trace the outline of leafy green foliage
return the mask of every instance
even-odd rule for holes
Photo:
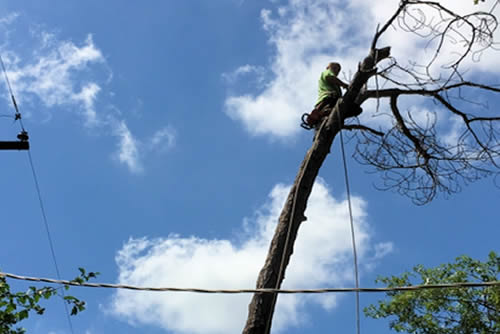
[[[378,305],[371,305],[363,310],[366,315],[373,318],[382,318],[391,317],[390,326],[394,331],[421,334],[479,334],[500,333],[500,286],[482,288],[462,288],[430,289],[414,291],[387,292],[388,300],[379,301]],[[389,287],[404,286],[416,284],[434,284],[468,282],[479,282],[498,281],[500,272],[500,257],[492,251],[485,263],[475,260],[467,256],[458,257],[455,263],[445,264],[435,268],[427,269],[420,265],[413,268],[413,272],[406,272],[399,277],[395,276],[378,278],[377,282],[383,283]]]
[[[58,288],[48,287],[37,288],[33,286],[29,287],[26,292],[12,292],[7,282],[5,277],[0,277],[0,333],[7,334],[20,334],[25,333],[25,329],[18,327],[14,328],[19,322],[29,317],[31,311],[42,316],[45,310],[40,304],[40,301],[44,299],[46,300],[59,294]],[[71,315],[75,315],[84,310],[85,310],[85,302],[73,296],[68,295],[63,298],[68,304],[72,306]],[[82,283],[87,282],[89,279],[97,277],[98,273],[91,272],[87,274],[83,268],[79,268],[80,275],[71,282]],[[64,287],[66,290],[70,287],[66,285]]]

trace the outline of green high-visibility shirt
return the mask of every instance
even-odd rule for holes
[[[326,79],[327,76],[334,76],[335,78],[335,74],[329,69],[326,69],[326,70],[322,72],[318,83],[318,99],[315,105],[319,104],[321,102],[330,95],[335,93],[338,97],[342,96],[341,88],[337,85],[331,85]]]

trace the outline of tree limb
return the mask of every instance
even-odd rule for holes
[[[371,128],[363,125],[357,124],[350,124],[348,125],[344,125],[342,129],[349,130],[358,130],[367,131],[375,135],[383,137],[384,135],[384,133]]]

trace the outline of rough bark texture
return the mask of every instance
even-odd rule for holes
[[[294,183],[291,189],[284,207],[281,213],[279,220],[264,266],[260,272],[257,283],[257,288],[279,288],[284,278],[284,273],[293,252],[294,243],[300,226],[306,219],[304,215],[312,188],[319,171],[328,153],[335,137],[342,127],[345,119],[352,116],[350,112],[352,106],[362,87],[375,72],[375,66],[377,62],[388,57],[390,53],[389,47],[378,50],[373,49],[360,65],[344,97],[339,100],[334,108],[322,125],[312,145],[301,164]],[[249,306],[249,312],[246,325],[242,334],[267,334],[266,330],[273,317],[276,295],[269,293],[255,293]],[[283,256],[285,251],[283,269],[283,274],[279,278],[280,266]],[[289,229],[290,233],[287,250],[285,245]]]

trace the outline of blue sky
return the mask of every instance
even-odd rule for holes
[[[398,1],[378,1],[376,7],[366,1],[290,1],[200,0],[139,3],[50,1],[0,1],[0,49],[30,137],[33,156],[62,278],[75,278],[78,266],[101,273],[97,281],[127,283],[136,285],[217,288],[252,288],[262,265],[282,203],[313,137],[299,126],[299,115],[310,110],[316,99],[317,77],[328,61],[337,60],[343,64],[343,77],[346,82],[366,53],[377,23],[386,20],[396,7]],[[447,198],[441,195],[424,207],[394,193],[375,190],[381,178],[349,158],[349,167],[359,250],[362,286],[373,286],[377,275],[396,275],[418,264],[431,266],[450,261],[463,253],[484,260],[490,250],[498,251],[498,206],[500,192],[491,179],[482,180]],[[185,294],[159,294],[76,288],[71,293],[87,301],[87,311],[71,319],[76,333],[92,334],[113,333],[236,333],[243,327],[250,295],[224,296]],[[284,286],[290,288],[352,287],[353,279],[350,233],[339,143],[335,141],[315,187]],[[0,186],[2,271],[31,276],[56,277],[26,152],[2,152]],[[274,326],[276,332],[297,333],[354,332],[354,295],[302,296],[280,296]],[[48,302],[45,316],[33,316],[22,324],[32,333],[70,333],[60,299]],[[403,32],[391,30],[382,42],[393,46],[393,55],[402,61],[425,55],[419,42]],[[485,53],[480,63],[470,63],[470,77],[492,84],[498,77],[498,54]],[[386,320],[362,319],[362,329],[375,333],[390,333]],[[2,140],[15,138],[19,126],[3,116],[0,120]],[[406,99],[404,108],[424,112],[438,107],[421,99]],[[373,116],[375,103],[367,103],[363,119],[370,124],[383,127],[385,120]],[[5,86],[2,82],[1,116],[13,112]],[[443,138],[453,137],[453,120],[444,115]],[[361,294],[362,307],[384,296]],[[472,1],[459,4],[447,0],[464,11],[473,9]],[[14,288],[24,290],[29,284],[10,281]],[[352,155],[354,142],[348,142],[347,153]]]

